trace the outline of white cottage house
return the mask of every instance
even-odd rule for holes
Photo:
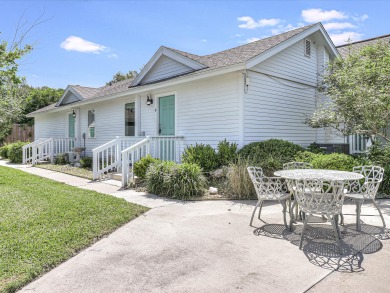
[[[311,128],[304,123],[305,115],[313,112],[319,99],[316,92],[317,84],[328,60],[337,56],[338,52],[321,23],[317,23],[217,53],[201,56],[161,46],[136,78],[97,88],[69,84],[59,102],[29,114],[35,121],[35,141],[25,148],[24,163],[34,163],[41,159],[52,158],[57,154],[71,151],[75,147],[86,147],[86,154],[94,157],[94,177],[97,178],[110,169],[122,170],[124,186],[131,174],[129,160],[137,160],[147,153],[163,158],[180,160],[180,154],[185,146],[197,143],[216,145],[225,138],[230,142],[235,142],[241,147],[251,142],[275,138],[287,140],[305,146],[313,142],[326,143],[344,142],[344,138],[327,130]]]

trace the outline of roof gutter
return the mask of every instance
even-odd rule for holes
[[[30,113],[25,116],[27,117],[34,117],[38,115],[49,113],[57,112],[70,109],[81,106],[123,97],[128,95],[139,94],[143,92],[148,91],[154,90],[165,87],[174,86],[180,84],[202,79],[212,77],[223,74],[245,69],[245,63],[234,64],[236,65],[227,66],[222,68],[201,72],[197,71],[193,73],[175,78],[174,79],[152,84],[147,84],[131,88],[123,92],[111,95],[104,96],[89,100],[82,101],[63,106],[45,111],[34,113]]]

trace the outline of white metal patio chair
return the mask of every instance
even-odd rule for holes
[[[283,170],[287,170],[304,169],[313,169],[313,165],[309,163],[305,162],[298,162],[292,161],[294,162],[290,162],[283,164]],[[293,212],[295,207],[295,219],[298,220],[298,205],[294,197],[294,201],[292,203],[291,209]],[[299,216],[302,220],[302,213],[299,213]],[[294,191],[292,190],[291,190],[292,192]]]
[[[287,170],[302,169],[313,169],[313,165],[309,163],[305,162],[289,162],[284,164],[283,165],[283,170]]]
[[[291,230],[292,224],[290,198],[285,180],[279,177],[265,177],[262,168],[250,166],[247,169],[251,179],[254,185],[258,199],[257,203],[251,217],[250,226],[252,226],[253,219],[257,209],[259,207],[258,219],[260,219],[261,212],[264,201],[271,200],[276,200],[282,205],[283,209],[283,217],[284,223],[287,228]],[[290,218],[289,224],[287,224],[286,214],[287,210],[287,206],[289,208]]]
[[[379,207],[375,201],[375,198],[379,188],[380,184],[383,180],[384,170],[382,167],[376,166],[357,166],[353,168],[353,172],[363,175],[365,179],[354,181],[348,186],[346,191],[345,197],[354,201],[356,205],[356,228],[359,232],[361,229],[360,221],[361,213],[361,209],[362,205],[366,199],[371,200],[378,211],[382,221],[383,227],[387,227],[382,213]],[[341,223],[344,224],[344,218],[341,213]]]
[[[340,234],[337,223],[338,216],[341,212],[344,199],[344,194],[343,189],[344,185],[344,181],[325,181],[321,179],[296,179],[298,180],[293,180],[288,184],[292,184],[295,190],[295,195],[302,211],[305,213],[304,223],[299,246],[299,249],[302,249],[303,240],[308,221],[312,215],[316,215],[327,216],[330,220],[332,224],[339,249],[340,254],[341,253],[340,240]]]

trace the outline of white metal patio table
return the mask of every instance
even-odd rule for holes
[[[360,174],[352,172],[335,170],[313,169],[294,169],[292,170],[282,170],[274,172],[274,175],[278,177],[285,178],[288,182],[288,180],[303,179],[321,179],[325,180],[352,181],[359,180],[364,178],[364,176]]]

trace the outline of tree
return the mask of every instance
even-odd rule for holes
[[[22,114],[23,108],[23,102],[27,94],[26,89],[25,80],[17,75],[18,67],[17,61],[33,49],[30,45],[21,46],[20,42],[8,44],[6,41],[1,41],[0,46],[0,141],[7,135],[13,122],[19,119]]]
[[[64,93],[64,89],[56,89],[44,86],[45,87],[41,87],[35,88],[29,87],[24,103],[22,112],[23,116],[17,122],[22,124],[26,123],[32,126],[34,121],[33,118],[27,118],[25,115],[54,103],[58,102],[58,101]]]
[[[106,83],[106,85],[110,85],[117,82],[132,78],[137,76],[138,74],[138,72],[134,70],[131,70],[127,73],[123,74],[119,71],[113,76],[112,80]]]
[[[328,98],[307,120],[308,125],[316,128],[323,127],[332,127],[340,131],[345,135],[356,134],[360,134],[369,136],[380,137],[389,142],[390,140],[390,134],[386,132],[390,124],[390,45],[382,42],[377,42],[376,44],[365,47],[359,51],[349,53],[345,59],[338,58],[329,63],[328,67],[323,77],[323,81],[317,89]]]

